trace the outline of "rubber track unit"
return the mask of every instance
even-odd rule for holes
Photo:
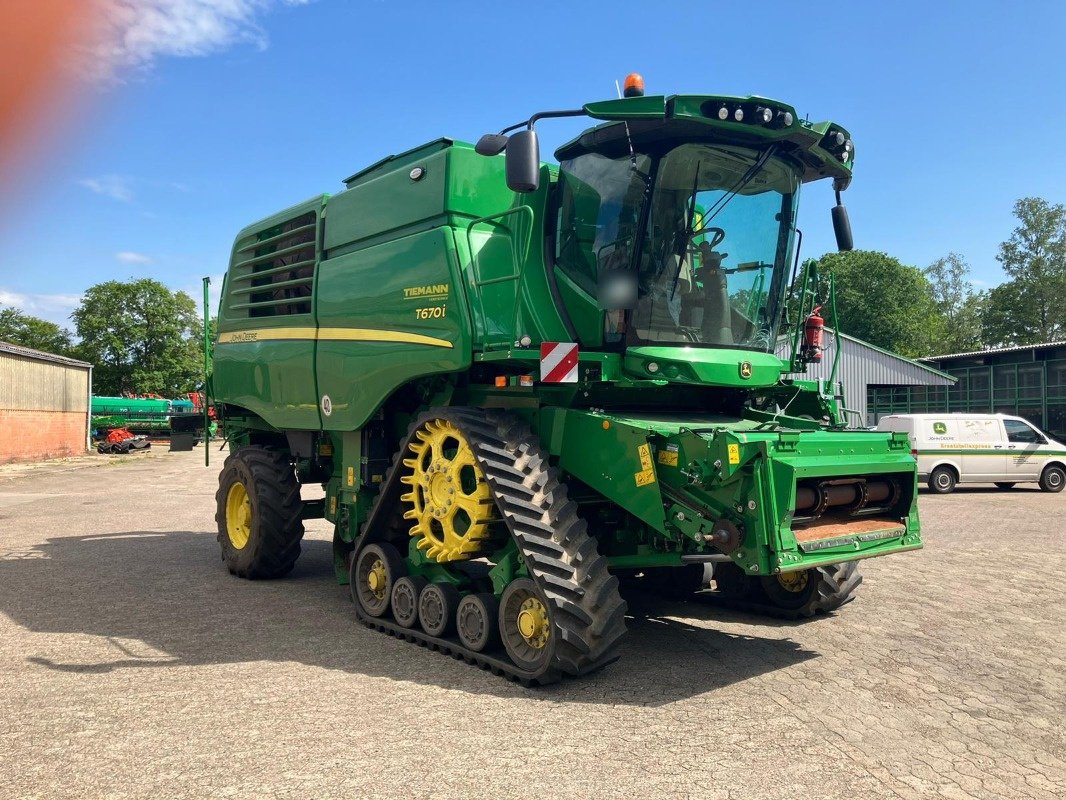
[[[258,509],[261,519],[258,524],[264,535],[261,540],[249,542],[249,546],[257,548],[246,567],[230,570],[237,576],[250,579],[266,579],[279,578],[291,572],[301,552],[301,540],[303,535],[301,489],[287,455],[277,450],[255,445],[240,448],[227,457],[222,472],[236,468],[237,462],[242,462],[253,478],[254,485],[245,488],[258,494]],[[216,521],[218,528],[217,539],[221,545],[226,535],[225,509],[227,484],[222,480],[216,494]]]
[[[706,591],[695,595],[699,600],[714,605],[781,619],[794,620],[810,618],[819,613],[828,613],[836,610],[854,599],[854,592],[863,581],[856,560],[815,568],[819,576],[819,584],[810,600],[798,609],[784,608],[768,602],[761,588],[757,585],[743,597],[733,597],[713,591]]]
[[[421,630],[403,628],[390,619],[366,617],[356,604],[356,616],[370,627],[440,651],[528,686],[550,684],[567,675],[584,675],[616,660],[618,642],[625,630],[626,604],[619,595],[617,578],[608,573],[606,558],[598,553],[596,542],[577,513],[577,504],[568,499],[566,487],[527,424],[505,413],[472,408],[450,407],[427,411],[414,421],[392,463],[381,490],[354,548],[354,553],[373,541],[390,541],[406,553],[409,538],[405,525],[396,525],[403,468],[401,462],[418,429],[432,419],[452,421],[466,437],[492,491],[495,503],[525,560],[530,575],[547,600],[556,635],[552,660],[536,673],[516,667],[501,650],[500,657],[467,650],[456,639],[431,637]]]

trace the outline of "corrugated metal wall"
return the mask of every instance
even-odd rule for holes
[[[826,380],[830,377],[837,347],[842,347],[837,379],[842,386],[846,408],[857,413],[849,414],[849,426],[862,427],[874,424],[868,417],[867,402],[867,387],[873,385],[920,385],[943,386],[951,385],[953,381],[901,356],[894,355],[847,336],[837,336],[828,328],[824,339],[827,345],[821,362],[809,365],[807,372],[791,377]],[[787,359],[791,352],[791,342],[779,340],[776,354]]]
[[[88,369],[67,364],[46,362],[6,353],[0,351],[0,409],[9,410],[88,412],[89,378]]]

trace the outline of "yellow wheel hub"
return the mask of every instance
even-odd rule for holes
[[[378,600],[383,600],[385,596],[387,580],[385,565],[380,559],[376,559],[371,566],[366,579],[368,587]]]
[[[226,523],[227,533],[230,543],[235,549],[240,550],[246,546],[251,535],[252,509],[249,495],[244,485],[237,481],[229,489],[226,502]]]
[[[400,497],[405,506],[404,518],[413,522],[409,534],[417,539],[417,547],[425,551],[428,558],[441,562],[469,559],[481,552],[488,537],[493,505],[490,489],[466,439],[455,425],[445,420],[432,420],[416,432],[415,440],[409,446],[410,456],[402,462],[411,471],[400,478],[411,489]]]
[[[542,649],[548,641],[550,626],[547,610],[543,604],[538,598],[530,597],[523,602],[520,608],[517,621],[517,626],[520,634],[527,644],[537,649]]]
[[[799,571],[783,573],[778,575],[777,579],[781,586],[787,591],[795,593],[802,592],[807,586],[809,579],[808,573],[805,569]]]

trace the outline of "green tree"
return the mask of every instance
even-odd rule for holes
[[[856,250],[851,252],[829,253],[817,260],[822,279],[821,296],[827,297],[828,275],[833,274],[836,283],[837,309],[840,330],[877,346],[911,357],[929,355],[942,345],[946,324],[938,311],[931,284],[919,268],[906,265],[882,252]],[[832,324],[828,307],[824,312],[828,324]]]
[[[95,285],[87,291],[80,306],[73,314],[77,334],[81,340],[78,351],[84,358],[95,364],[94,389],[98,394],[139,393],[155,392],[167,396],[175,396],[196,388],[202,371],[199,340],[202,329],[194,301],[185,292],[173,292],[156,280],[140,279],[128,282],[109,281]]]
[[[943,341],[933,347],[942,353],[965,352],[980,349],[982,345],[982,315],[986,297],[983,293],[974,292],[968,278],[970,267],[960,254],[952,252],[945,257],[936,260],[923,271],[930,283],[934,302],[943,322]]]
[[[1056,340],[1066,336],[1066,214],[1066,205],[1052,205],[1042,198],[1021,198],[1015,203],[1014,212],[1020,224],[1014,230],[1009,239],[1001,244],[997,259],[1011,280],[990,292],[988,309],[985,316],[985,330],[989,343],[998,345],[1029,344]]]
[[[56,324],[24,313],[14,308],[0,308],[0,340],[10,343],[55,354],[66,355],[71,352],[71,333]]]

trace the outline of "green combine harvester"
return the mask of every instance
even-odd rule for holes
[[[812,267],[799,269],[796,217],[801,185],[828,178],[838,193],[832,217],[841,249],[851,249],[850,230],[840,196],[851,180],[855,152],[848,132],[836,122],[807,123],[787,104],[758,97],[646,96],[633,75],[622,98],[544,113],[471,145],[444,138],[387,158],[349,177],[344,192],[312,198],[240,231],[222,292],[210,385],[231,451],[220,474],[216,516],[223,560],[233,574],[251,579],[283,577],[298,559],[304,519],[323,517],[333,524],[336,574],[350,589],[358,619],[374,628],[445,652],[529,685],[593,671],[617,658],[626,612],[620,580],[682,596],[700,591],[758,611],[798,618],[832,610],[848,601],[860,581],[857,560],[920,548],[915,466],[906,435],[850,430],[835,382],[791,379],[821,357],[821,306],[833,310]],[[541,164],[535,122],[579,114],[601,122],[555,152],[560,165]],[[322,485],[322,499],[302,500],[302,485]]]

